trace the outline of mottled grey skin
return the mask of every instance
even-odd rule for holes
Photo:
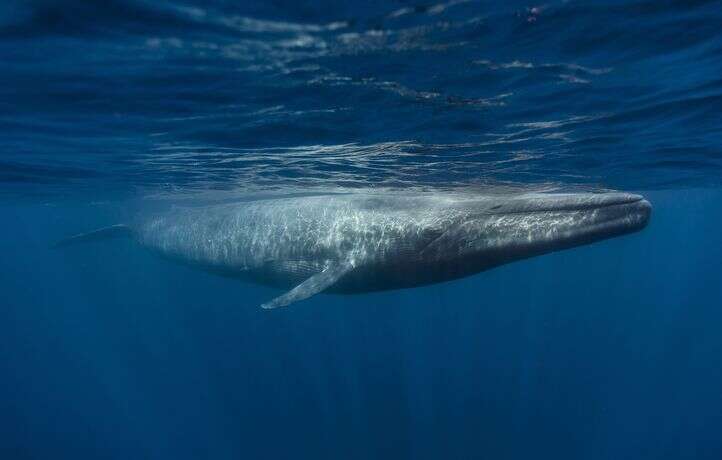
[[[647,224],[651,211],[651,205],[640,196],[622,193],[590,194],[525,194],[510,196],[476,196],[467,194],[446,193],[410,195],[348,194],[274,199],[169,211],[141,222],[130,231],[140,242],[166,256],[216,272],[288,289],[303,284],[287,295],[266,305],[270,307],[286,305],[321,291],[355,293],[419,286],[463,277],[509,262],[637,231]]]
[[[651,205],[640,196],[622,193],[588,194],[520,194],[508,196],[482,196],[462,193],[408,194],[354,194],[330,195],[281,198],[184,209],[174,208],[168,212],[141,220],[134,225],[118,225],[71,237],[56,244],[62,246],[119,236],[130,236],[164,256],[224,275],[242,278],[291,290],[263,306],[269,308],[288,305],[321,292],[357,293],[418,286],[464,277],[509,262],[641,230],[647,224],[651,211]]]

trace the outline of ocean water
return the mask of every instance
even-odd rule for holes
[[[722,243],[722,4],[712,1],[555,1],[544,4],[454,0],[445,3],[398,1],[3,0],[0,9],[0,459],[283,459],[288,458],[531,459],[722,459]],[[461,280],[414,289],[348,296],[321,295],[284,309],[265,311],[258,306],[281,292],[173,264],[126,240],[111,240],[57,251],[50,245],[68,235],[122,222],[139,212],[178,203],[220,202],[286,194],[370,190],[380,193],[448,190],[623,190],[643,194],[655,207],[650,225],[639,233],[511,264]]]

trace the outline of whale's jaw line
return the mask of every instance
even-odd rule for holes
[[[561,232],[560,244],[567,236],[573,242],[577,239],[581,240],[576,244],[583,244],[640,231],[648,225],[651,215],[652,205],[640,195],[624,194],[610,197],[606,202],[588,204],[582,203],[576,208],[568,208],[561,211],[568,213],[577,223],[570,225],[567,233]]]
[[[622,234],[636,232],[642,230],[648,225],[651,215],[652,208],[650,202],[640,197],[637,200],[604,208],[600,211],[610,214],[610,219],[604,224],[609,228],[610,232],[619,232]]]
[[[480,232],[476,241],[477,256],[487,257],[491,260],[502,262],[525,258],[595,242],[639,231],[647,226],[651,215],[651,204],[640,195],[626,194],[588,194],[549,196],[529,199],[509,206],[509,209],[496,214],[490,214],[479,219]]]

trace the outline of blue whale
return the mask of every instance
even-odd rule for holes
[[[63,239],[57,246],[62,246],[119,236],[130,237],[168,258],[221,274],[287,289],[285,293],[261,306],[268,308],[285,306],[322,292],[355,293],[414,287],[465,277],[506,263],[634,232],[646,227],[651,213],[651,204],[638,195],[623,193],[572,193],[568,194],[526,193],[503,196],[446,192],[442,193],[355,193],[278,198],[184,209],[173,208],[167,212],[140,217],[135,223],[117,225]]]

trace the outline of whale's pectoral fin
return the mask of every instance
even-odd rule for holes
[[[303,300],[321,292],[331,286],[347,273],[353,269],[355,265],[352,261],[330,261],[322,271],[312,276],[288,292],[262,305],[263,309],[270,309],[287,306],[295,302]]]

